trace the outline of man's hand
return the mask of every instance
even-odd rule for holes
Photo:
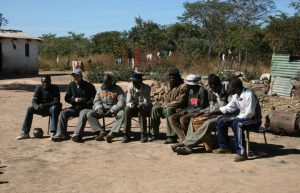
[[[107,111],[105,114],[105,116],[111,117],[109,116],[114,116],[114,113],[112,111]]]
[[[97,110],[97,113],[101,115],[104,114],[104,110],[101,108]]]
[[[80,103],[82,100],[82,98],[77,97],[76,99],[75,97],[75,102],[78,103]]]
[[[208,117],[206,116],[207,114],[202,113],[204,112],[198,112],[200,113],[196,113],[193,117],[196,117],[201,116]]]
[[[40,111],[44,109],[44,105],[43,104],[39,104],[38,107],[37,111]]]

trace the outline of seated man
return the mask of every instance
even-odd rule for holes
[[[183,109],[178,109],[177,112],[179,112],[170,116],[170,122],[173,128],[175,128],[176,133],[179,138],[180,138],[181,142],[185,139],[185,135],[187,131],[187,128],[190,122],[191,117],[192,117],[208,106],[208,94],[207,90],[203,87],[201,85],[201,77],[193,74],[189,74],[184,81],[187,85],[187,89],[189,94],[188,100],[188,104],[189,106]]]
[[[103,83],[97,91],[94,101],[93,110],[87,113],[87,118],[91,126],[93,131],[99,133],[96,138],[97,141],[101,141],[105,139],[109,143],[111,143],[115,133],[119,132],[122,125],[123,119],[123,110],[125,106],[125,96],[124,92],[121,87],[115,84],[111,75],[106,74],[103,79]],[[104,128],[100,126],[98,119],[105,117],[112,117],[115,116],[116,120],[109,134],[106,135]]]
[[[226,91],[225,85],[222,84],[220,78],[214,74],[210,74],[208,77],[208,83],[210,90],[208,100],[209,98],[209,107],[202,110],[193,117],[189,124],[187,133],[183,142],[181,143],[175,144],[170,147],[176,152],[181,155],[187,155],[192,153],[192,148],[197,146],[198,144],[203,142],[207,152],[211,151],[210,140],[211,130],[215,128],[217,120],[217,116],[212,116],[208,118],[200,115],[219,109],[219,107],[223,106],[227,104],[228,95]],[[193,121],[196,119],[202,119],[202,125],[198,126]]]
[[[137,115],[138,114],[141,131],[141,142],[144,143],[148,141],[147,134],[147,117],[150,113],[152,104],[151,101],[150,97],[151,87],[143,82],[142,78],[142,74],[134,74],[132,77],[132,82],[133,83],[129,84],[127,93],[126,98],[126,105],[124,115],[125,134],[123,138],[123,143],[126,143],[130,141],[131,121],[132,116]]]
[[[33,114],[36,114],[44,116],[51,116],[51,122],[50,129],[51,135],[55,134],[57,129],[57,124],[59,113],[61,109],[62,105],[60,102],[60,92],[58,86],[56,85],[51,84],[51,77],[48,75],[41,77],[41,81],[42,85],[38,85],[35,90],[35,92],[32,101],[32,106],[28,107],[21,131],[22,131],[20,135],[16,138],[18,140],[30,138],[29,134],[30,130],[32,124]]]
[[[188,103],[188,99],[187,88],[186,83],[185,85],[182,79],[178,69],[174,68],[168,70],[169,88],[168,92],[164,94],[162,102],[159,103],[153,106],[151,113],[152,135],[149,139],[150,142],[158,138],[160,122],[160,118],[166,118],[166,135],[168,139],[163,143],[168,144],[177,142],[177,138],[175,130],[170,123],[170,116],[175,113],[178,108],[183,108],[187,107]]]
[[[247,157],[244,146],[245,146],[245,139],[244,130],[252,127],[258,128],[261,124],[262,115],[261,114],[261,108],[258,100],[256,96],[253,91],[247,88],[244,88],[242,81],[238,78],[234,78],[229,82],[228,89],[229,94],[233,94],[231,101],[225,106],[219,108],[219,110],[214,111],[207,114],[209,116],[220,113],[225,114],[217,118],[217,125],[218,139],[220,148],[212,152],[217,153],[230,153],[231,151],[229,148],[230,146],[228,138],[228,127],[232,128],[234,134],[235,148],[237,155],[234,160],[235,162],[243,161],[247,159]],[[233,112],[239,110],[239,115],[226,115]]]
[[[96,91],[95,87],[90,83],[84,80],[83,79],[82,72],[80,68],[75,68],[72,74],[74,80],[68,85],[65,97],[65,101],[73,106],[69,108],[62,110],[59,116],[58,129],[56,135],[52,137],[52,141],[56,142],[70,139],[67,131],[67,125],[69,118],[74,117],[79,117],[78,123],[75,129],[73,137],[72,137],[74,141],[81,141],[81,135],[80,135],[84,128],[86,124],[87,119],[86,114],[92,107],[93,101]]]

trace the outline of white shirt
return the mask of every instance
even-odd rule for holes
[[[220,107],[220,110],[223,114],[232,113],[237,110],[241,111],[240,112],[237,117],[237,118],[242,119],[250,119],[255,115],[255,111],[257,103],[258,102],[253,92],[249,89],[244,89],[239,97],[237,94],[233,95],[231,100],[230,101],[226,106]]]

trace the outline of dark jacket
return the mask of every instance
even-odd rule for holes
[[[72,106],[71,108],[75,109],[79,111],[83,109],[92,109],[93,104],[93,100],[96,93],[96,89],[95,89],[94,85],[86,81],[82,80],[80,83],[79,88],[78,88],[76,83],[73,81],[68,85],[65,97],[65,100],[66,102],[71,104]],[[79,103],[75,103],[75,98],[80,98],[84,99]]]
[[[192,89],[189,90],[188,107],[185,109],[190,113],[197,113],[209,106],[208,95],[208,91],[204,88],[201,86],[199,86],[198,92],[194,93],[194,90]],[[199,101],[200,102],[196,104],[192,104],[192,99],[198,99]]]
[[[60,102],[60,92],[58,86],[56,85],[51,84],[47,90],[42,87],[42,85],[40,85],[36,86],[35,92],[32,101],[32,105],[34,109],[38,109],[38,105],[41,104],[46,108],[50,108],[52,106],[57,105],[61,105]]]

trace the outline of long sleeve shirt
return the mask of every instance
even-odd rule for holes
[[[71,104],[73,109],[75,109],[79,111],[83,109],[91,109],[93,105],[93,100],[96,93],[96,89],[95,89],[94,85],[86,81],[82,80],[78,86],[74,81],[73,81],[68,85],[65,97],[65,100],[66,102]],[[79,103],[75,101],[76,98],[80,98],[82,99]]]
[[[151,100],[150,98],[151,88],[149,85],[142,83],[140,90],[136,89],[133,85],[132,83],[130,84],[129,84],[127,93],[126,98],[126,106],[132,107],[131,106],[133,103],[138,104],[142,104],[145,106],[151,106]]]
[[[226,106],[220,107],[220,111],[224,114],[232,113],[233,112],[239,110],[239,115],[238,113],[237,118],[242,119],[261,119],[261,110],[259,102],[256,96],[251,89],[244,88],[244,89],[240,95],[239,97],[237,94],[233,95],[231,100]]]
[[[96,95],[95,96],[93,108],[96,112],[97,111],[100,109],[102,109],[106,111],[110,111],[114,113],[118,113],[119,111],[124,109],[125,105],[125,96],[124,92],[120,86],[113,84],[110,88],[106,89],[102,84],[100,87],[97,91]]]
[[[34,109],[38,109],[38,105],[41,104],[45,107],[48,108],[52,107],[50,106],[59,105],[60,103],[60,92],[58,86],[56,85],[51,84],[48,89],[45,89],[41,86],[43,85],[38,85],[35,90],[34,95],[32,101],[32,107],[33,105]]]

